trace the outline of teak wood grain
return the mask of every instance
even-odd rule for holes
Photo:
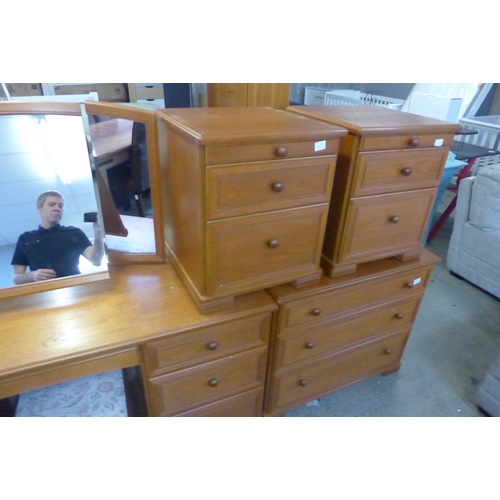
[[[361,263],[352,274],[333,277],[323,275],[319,283],[298,290],[287,284],[270,288],[268,292],[280,307],[273,315],[273,324],[270,345],[264,412],[265,416],[277,416],[294,407],[371,376],[392,372],[399,368],[404,348],[433,268],[441,259],[424,249],[420,259],[403,262],[393,257]]]
[[[267,358],[267,346],[246,351],[195,367],[152,379],[150,383],[152,405],[155,415],[167,416],[184,412],[209,403],[217,401],[248,390],[264,387]]]
[[[395,255],[403,261],[421,256],[423,248],[422,242],[453,137],[462,127],[457,124],[375,106],[289,106],[287,110],[302,116],[345,127],[348,132],[347,137],[341,138],[322,256],[322,267],[329,276],[337,276],[353,273],[361,262]]]
[[[255,106],[259,107],[266,106],[280,109],[284,109],[289,105],[290,91],[290,84],[286,83],[209,83],[207,86],[207,102],[209,107],[230,106]]]
[[[2,324],[0,335],[0,397],[6,397],[27,390],[93,373],[139,364],[141,360],[140,349],[149,342],[189,333],[219,326],[223,329],[235,321],[234,335],[238,335],[238,321],[267,315],[276,308],[270,296],[263,291],[236,297],[233,306],[222,312],[200,314],[171,266],[167,264],[110,266],[110,280],[83,285],[78,287],[44,292],[27,296],[0,300],[0,320]]]
[[[252,107],[228,108],[159,109],[158,114],[159,137],[165,143],[161,147],[164,206],[165,239],[170,259],[200,311],[219,309],[231,304],[234,296],[287,282],[300,286],[317,280],[321,274],[320,257],[334,173],[339,138],[347,133],[344,129],[275,109]]]

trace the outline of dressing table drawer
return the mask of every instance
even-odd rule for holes
[[[420,296],[404,301],[397,301],[332,321],[321,325],[317,328],[299,332],[294,334],[278,336],[275,369],[277,372],[282,368],[297,362],[307,360],[365,342],[378,336],[397,330],[410,327],[414,320],[421,300]]]
[[[175,372],[149,381],[151,398],[151,405],[156,416],[168,416],[188,411],[245,391],[264,387],[267,356],[267,346],[236,354],[228,357],[193,368]]]
[[[211,167],[207,169],[207,219],[214,219],[244,215],[329,202],[335,168],[336,157],[325,157],[327,158],[274,161],[242,164],[219,167]]]
[[[264,288],[280,282],[292,281],[300,276],[315,273],[320,276],[318,265],[328,208],[327,204],[272,212],[268,214],[247,216],[211,222],[207,223],[208,290],[211,295],[223,294],[247,287]]]
[[[309,157],[329,155],[336,155],[338,148],[338,139],[323,139],[319,136],[317,140],[311,140],[296,142],[291,142],[287,141],[266,143],[233,145],[228,146],[224,145],[211,145],[206,147],[206,161],[207,165],[211,165],[266,160],[274,160],[279,159]]]
[[[261,416],[263,403],[264,390],[263,387],[249,391],[212,403],[200,407],[189,411],[173,415],[175,417],[238,417]]]
[[[164,373],[171,372],[201,363],[205,363],[240,350],[262,346],[267,346],[269,337],[270,323],[270,318],[267,314],[238,320],[176,335],[160,340],[147,343],[144,347],[144,356],[146,372],[148,377],[154,377]]]
[[[353,187],[353,197],[364,196],[394,192],[437,187],[447,158],[447,151],[442,149],[430,149],[419,151],[400,151],[365,153],[359,155],[355,181]]]

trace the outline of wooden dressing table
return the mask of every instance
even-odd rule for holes
[[[19,297],[10,298],[0,301],[1,342],[0,361],[0,398],[70,379],[115,369],[141,365],[150,416],[190,413],[216,414],[222,407],[227,415],[261,416],[271,314],[277,307],[265,290],[236,298],[233,306],[221,312],[201,315],[169,264],[142,265],[111,266],[109,280]],[[235,381],[232,374],[242,361],[248,367],[244,376]],[[186,376],[195,383],[186,395]],[[168,345],[169,356],[165,356],[163,345]]]

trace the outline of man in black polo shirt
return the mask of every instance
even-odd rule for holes
[[[98,220],[93,223],[94,235],[94,246],[82,230],[73,226],[64,226],[60,225],[64,209],[64,199],[58,191],[46,191],[39,196],[36,207],[40,215],[40,224],[37,230],[27,231],[20,236],[17,243],[11,264],[13,265],[13,278],[16,285],[81,274],[78,265],[81,254],[96,266],[100,266],[104,253],[101,230]],[[26,272],[29,266],[31,272]]]

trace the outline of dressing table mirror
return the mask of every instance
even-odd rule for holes
[[[3,212],[0,221],[0,298],[18,296],[88,283],[109,278],[106,254],[98,267],[81,256],[77,266],[79,274],[14,285],[12,259],[19,236],[27,231],[38,230],[42,218],[36,206],[39,195],[45,191],[52,190],[61,193],[64,199],[64,206],[59,216],[61,226],[73,226],[81,230],[93,244],[94,238],[93,223],[84,222],[83,212],[100,212],[100,202],[97,196],[87,144],[81,105],[77,103],[59,102],[0,102],[0,204]]]
[[[109,224],[105,224],[109,263],[146,263],[161,262],[165,260],[165,255],[161,217],[160,182],[157,155],[157,135],[154,107],[139,104],[92,102],[87,101],[84,106],[88,116],[94,162],[100,184],[101,200],[103,204],[103,214],[105,219],[116,211],[119,215],[118,228],[114,231]]]

